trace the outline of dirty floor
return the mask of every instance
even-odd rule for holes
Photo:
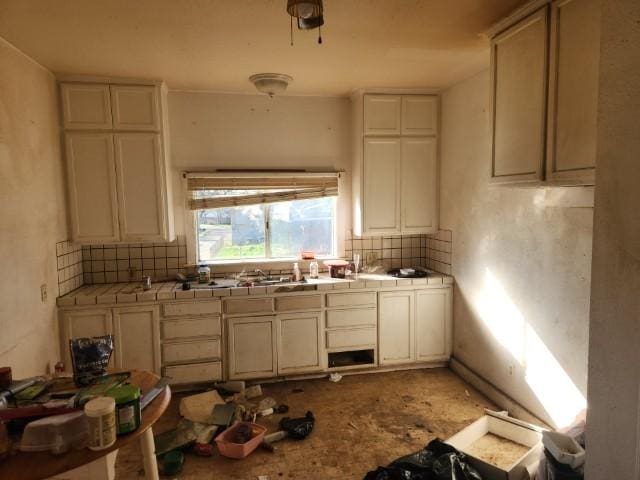
[[[184,468],[178,479],[227,480],[254,480],[261,476],[268,476],[270,480],[287,479],[316,480],[361,480],[367,471],[387,464],[396,458],[423,448],[429,441],[437,437],[446,439],[481,416],[484,408],[496,408],[492,403],[449,370],[445,368],[346,376],[337,384],[324,379],[293,381],[262,385],[264,394],[275,398],[279,404],[287,404],[291,409],[287,416],[295,417],[303,416],[308,409],[316,415],[316,426],[311,436],[302,441],[285,440],[276,444],[276,451],[271,453],[258,449],[246,459],[234,460],[221,457],[216,453],[210,458],[197,457],[190,453],[186,454]],[[141,453],[136,441],[131,446],[120,450],[116,467],[116,479],[137,479],[143,476]],[[179,419],[178,409],[179,399],[185,394],[174,394],[170,407],[154,429],[157,434],[174,427]],[[273,432],[283,414],[258,420]],[[298,388],[304,392],[293,393]]]

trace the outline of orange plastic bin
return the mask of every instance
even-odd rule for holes
[[[220,454],[226,457],[237,459],[241,459],[246,457],[258,447],[264,438],[267,428],[258,424],[247,422],[236,422],[217,437],[216,441]],[[245,443],[239,444],[231,441],[235,435],[237,431],[243,425],[249,426],[251,433],[251,439]]]

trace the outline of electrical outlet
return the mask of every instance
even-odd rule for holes
[[[40,286],[41,299],[42,303],[46,303],[48,294],[47,293],[47,284],[45,283]]]
[[[509,365],[508,368],[508,375],[510,376],[514,376],[514,372],[515,368],[514,365]]]

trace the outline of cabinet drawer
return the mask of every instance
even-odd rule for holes
[[[326,328],[337,328],[359,326],[366,325],[375,326],[377,323],[377,308],[357,308],[359,309],[337,310],[331,310],[326,312]]]
[[[212,316],[210,317],[190,318],[171,320],[167,320],[163,322],[161,327],[163,339],[172,339],[203,336],[212,336],[221,335],[221,320],[219,316]]]
[[[219,300],[213,300],[215,301],[186,303],[169,303],[163,305],[163,314],[165,317],[176,316],[201,315],[217,314],[221,313],[221,305]]]
[[[264,312],[273,312],[273,298],[258,298],[254,299],[248,298],[241,298],[237,299],[229,299],[224,301],[224,313],[229,314],[257,313]]]
[[[168,366],[163,368],[163,375],[170,377],[169,384],[180,384],[217,381],[222,379],[222,369],[221,362],[209,362],[196,364],[175,366]]]
[[[172,363],[182,363],[207,359],[220,358],[220,339],[211,339],[208,340],[173,343],[166,343],[162,345],[163,361],[165,364]]]
[[[327,307],[346,307],[351,306],[374,305],[376,304],[376,296],[375,292],[362,292],[360,293],[327,294]]]
[[[342,330],[326,331],[326,344],[329,349],[335,348],[356,347],[375,345],[376,343],[376,328],[366,328],[362,329]]]
[[[279,297],[275,299],[276,311],[285,311],[308,310],[317,310],[321,308],[321,295],[314,295],[312,296],[301,296]]]

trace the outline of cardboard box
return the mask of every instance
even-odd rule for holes
[[[506,412],[496,412],[485,410],[486,415],[476,421],[450,438],[445,442],[467,455],[468,462],[479,472],[484,480],[526,480],[534,478],[543,448],[541,441],[542,439],[541,428],[510,417]],[[489,433],[496,435],[526,446],[530,449],[508,469],[504,470],[471,455],[467,451],[472,444]]]

